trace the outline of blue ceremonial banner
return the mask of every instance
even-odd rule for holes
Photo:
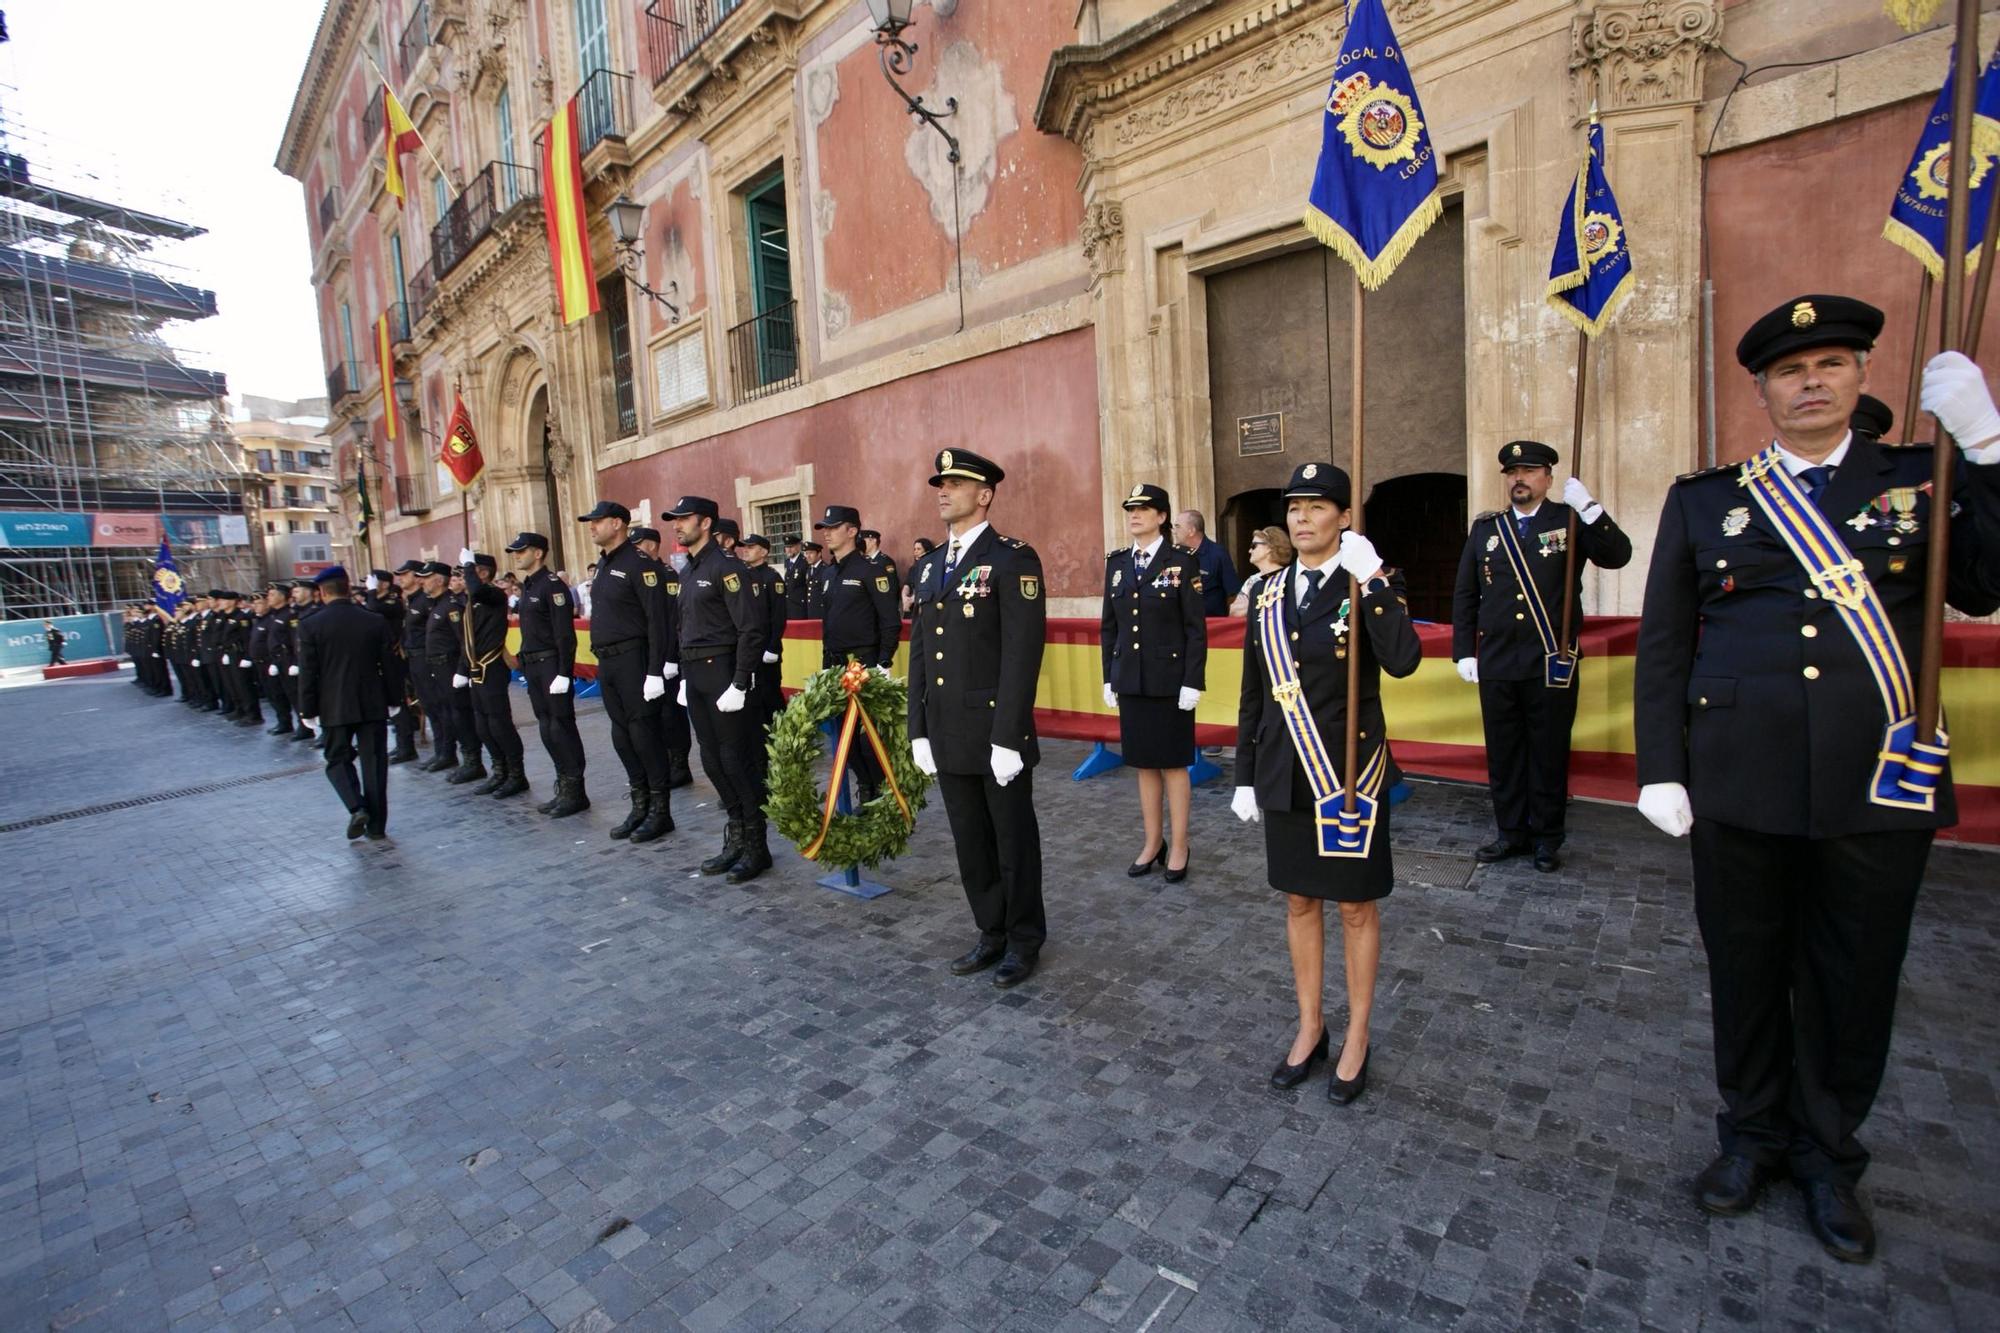
[[[1552,306],[1588,336],[1598,337],[1633,289],[1633,267],[1621,214],[1605,173],[1604,131],[1593,116],[1588,132],[1588,154],[1574,181],[1559,221],[1546,298]]]
[[[152,578],[154,604],[170,615],[177,611],[186,595],[167,539],[162,537]]]
[[[1350,0],[1348,27],[1337,59],[1323,121],[1323,143],[1303,225],[1350,264],[1365,289],[1378,290],[1441,213],[1435,158],[1412,78],[1380,0]]]
[[[1935,279],[1942,279],[1949,193],[1949,168],[1955,60],[1927,119],[1905,176],[1901,179],[1883,232],[1884,238],[1918,259]],[[1970,220],[1965,264],[1968,274],[1978,266],[1984,223],[1995,196],[1994,160],[2000,153],[2000,49],[1982,73],[1973,128],[1973,158],[1969,168]]]

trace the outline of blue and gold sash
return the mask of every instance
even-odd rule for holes
[[[1278,703],[1293,745],[1305,771],[1314,800],[1319,857],[1364,859],[1368,856],[1376,826],[1380,790],[1386,766],[1386,744],[1378,743],[1372,755],[1363,763],[1353,812],[1346,812],[1343,786],[1303,694],[1285,627],[1283,602],[1290,594],[1290,573],[1286,571],[1269,579],[1257,600],[1257,624],[1262,657],[1274,700]],[[1350,661],[1358,666],[1358,645],[1349,651],[1357,656]]]
[[[1543,601],[1537,585],[1533,580],[1517,535],[1510,511],[1503,511],[1496,519],[1501,534],[1503,550],[1521,589],[1531,618],[1544,650],[1544,681],[1548,688],[1567,689],[1573,685],[1576,667],[1575,654],[1565,655],[1560,649],[1558,632]]]
[[[1867,663],[1889,719],[1867,797],[1872,804],[1914,811],[1934,811],[1937,784],[1944,770],[1950,741],[1941,726],[1931,744],[1916,739],[1915,693],[1910,671],[1893,626],[1860,562],[1845,547],[1836,530],[1783,465],[1775,443],[1742,464],[1738,484],[1748,489],[1765,517],[1803,567],[1822,598],[1835,607]]]

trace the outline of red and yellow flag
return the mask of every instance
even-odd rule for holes
[[[385,85],[382,90],[384,102],[385,166],[385,189],[407,206],[407,192],[400,166],[400,156],[404,153],[415,151],[422,147],[422,139],[392,90]]]
[[[580,161],[576,98],[572,97],[553,117],[543,138],[541,162],[546,229],[559,310],[565,325],[597,313],[600,307],[586,226],[585,200]]]
[[[440,458],[460,488],[467,488],[477,479],[483,470],[483,459],[469,414],[460,396],[455,393],[453,408]]]
[[[397,412],[394,392],[395,372],[389,314],[386,310],[378,317],[376,328],[376,346],[382,397],[385,414],[387,439],[394,441],[397,437]]]

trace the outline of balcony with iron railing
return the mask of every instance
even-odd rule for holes
[[[796,324],[797,306],[796,300],[772,307],[730,329],[727,335],[734,383],[739,401],[746,401],[770,395],[800,382]]]
[[[429,309],[435,293],[435,285],[427,264],[421,267],[409,279],[406,285],[406,309],[409,329],[413,330],[422,323]]]
[[[330,231],[335,220],[339,216],[340,206],[337,188],[329,187],[322,196],[318,204],[317,216],[322,238]]]
[[[435,31],[432,24],[430,10],[427,0],[417,0],[397,42],[398,69],[406,81],[431,42]]]
[[[361,116],[361,141],[364,146],[379,145],[383,142],[385,111],[381,90],[377,88],[364,104]]]
[[[694,53],[730,13],[741,7],[743,0],[651,0],[644,12],[644,35],[645,72],[654,86],[659,85]]]
[[[429,478],[420,475],[399,475],[395,477],[396,508],[399,514],[405,516],[416,516],[429,513],[434,506],[434,499],[430,492]]]
[[[409,303],[404,301],[390,303],[387,312],[392,343],[402,343],[410,341],[412,325]]]
[[[327,370],[326,378],[329,407],[336,406],[347,397],[360,392],[359,366],[353,361],[342,360]]]
[[[488,162],[457,197],[431,232],[431,280],[438,285],[492,229],[498,219],[512,208],[529,199],[538,198],[538,173],[533,169],[505,161]]]
[[[629,83],[631,76],[601,68],[592,72],[578,89],[576,95],[579,155],[585,155],[600,142],[608,138],[623,136],[629,125],[624,103],[625,89],[620,82]]]

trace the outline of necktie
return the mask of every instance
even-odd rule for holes
[[[1306,569],[1302,574],[1306,589],[1304,597],[1301,603],[1301,609],[1309,608],[1324,576],[1322,570]]]
[[[1135,571],[1137,575],[1143,576],[1148,566],[1150,559],[1150,553],[1144,550],[1138,550],[1134,554]]]
[[[1529,516],[1521,515],[1517,513],[1514,519],[1518,537],[1524,542],[1529,535]]]
[[[1805,486],[1810,500],[1817,505],[1821,495],[1835,472],[1835,468],[1831,466],[1822,465],[1804,468],[1798,475],[1798,480]]]
[[[952,575],[959,560],[960,550],[959,542],[955,539],[949,543],[942,576],[943,581],[948,581]]]

